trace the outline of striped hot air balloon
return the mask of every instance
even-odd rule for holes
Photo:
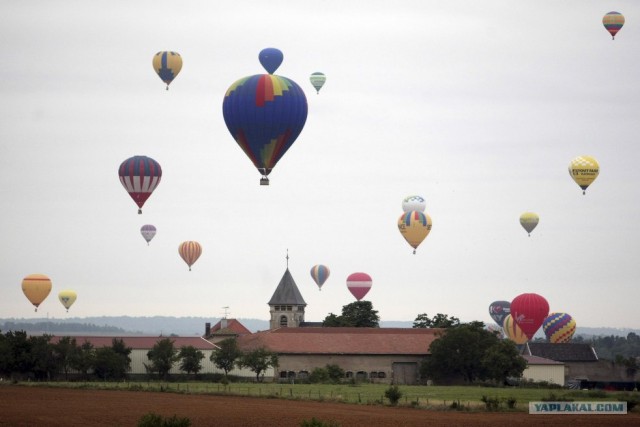
[[[179,253],[182,258],[189,267],[189,271],[191,271],[191,266],[197,261],[200,256],[202,252],[201,246],[198,242],[194,241],[185,241],[179,245]]]
[[[316,283],[320,291],[330,274],[329,268],[324,265],[316,265],[312,267],[310,272],[311,276]]]
[[[519,345],[526,343],[529,339],[526,335],[514,320],[510,314],[504,318],[503,325],[503,330],[506,337],[514,342]]]
[[[616,35],[625,23],[625,18],[621,13],[614,11],[608,13],[604,16],[602,21],[605,28],[611,35],[613,41]]]
[[[357,272],[352,274],[347,277],[347,286],[349,290],[355,298],[359,301],[369,292],[372,286],[372,278],[368,274],[361,272]]]
[[[151,195],[158,185],[162,176],[162,171],[159,163],[150,157],[142,156],[134,156],[122,162],[119,168],[119,177],[121,183],[139,208],[138,213],[142,214],[142,208],[146,201]]]
[[[177,52],[169,51],[162,51],[155,54],[152,61],[153,68],[164,83],[166,83],[166,90],[169,90],[169,85],[175,78],[181,70],[182,66],[182,58]]]
[[[157,230],[155,226],[150,224],[146,224],[141,227],[140,231],[143,237],[146,241],[149,246],[149,242],[153,239],[157,232]]]

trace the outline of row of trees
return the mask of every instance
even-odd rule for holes
[[[0,335],[0,375],[21,378],[32,378],[38,380],[49,380],[62,376],[67,380],[71,372],[79,373],[83,379],[96,378],[103,380],[120,380],[125,378],[131,369],[131,348],[127,347],[122,339],[113,338],[111,346],[96,348],[88,341],[78,345],[74,337],[63,337],[53,344],[49,335],[29,336],[23,331],[11,331]],[[174,347],[174,341],[169,338],[161,338],[147,353],[148,363],[144,365],[148,373],[164,380],[168,378],[170,370],[177,364],[180,370],[188,375],[198,374],[202,369],[202,361],[205,357],[204,353],[192,346]],[[256,374],[256,379],[260,380],[265,370],[272,366],[277,366],[278,356],[262,348],[244,352],[240,351],[234,338],[221,342],[221,349],[212,353],[210,360],[227,375],[235,366],[241,368],[246,367]]]

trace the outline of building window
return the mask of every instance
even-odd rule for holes
[[[366,380],[367,378],[367,376],[366,372],[362,371],[358,371],[356,374],[356,380]]]
[[[287,378],[287,371],[280,371],[279,376],[279,377],[283,379]]]
[[[286,307],[286,311],[292,311],[293,309],[294,308],[290,305],[287,305]]]
[[[274,307],[274,311],[280,311],[280,306],[276,305]]]
[[[299,311],[303,312],[304,310],[304,306],[298,306],[298,311]]]
[[[305,379],[309,377],[309,372],[303,370],[298,373],[298,378],[301,379]]]
[[[280,317],[280,326],[282,327],[286,327],[288,326],[288,322],[287,317],[283,315],[283,316]]]
[[[370,375],[369,373],[371,379],[374,379],[378,377],[378,373],[374,371],[372,371],[371,373],[370,371]]]
[[[354,377],[352,376],[354,376],[352,371],[347,371],[345,374],[345,378],[349,379]]]
[[[293,371],[288,371],[287,373],[287,377],[290,379],[295,379],[296,377],[296,373]]]
[[[377,378],[386,378],[386,373],[381,371],[382,372],[378,372],[377,376],[379,377]]]

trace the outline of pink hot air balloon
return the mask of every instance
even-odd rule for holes
[[[368,274],[360,272],[356,272],[348,276],[347,281],[347,286],[349,290],[358,301],[359,301],[368,293],[371,288],[372,284],[372,278]]]
[[[511,303],[511,315],[516,323],[528,338],[532,339],[537,330],[538,330],[549,313],[549,304],[545,298],[535,293],[525,293],[516,297]]]

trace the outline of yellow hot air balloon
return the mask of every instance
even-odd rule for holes
[[[191,271],[191,267],[197,260],[200,256],[202,252],[201,246],[198,242],[194,241],[186,241],[181,243],[179,247],[179,254],[189,267],[189,271]]]
[[[579,156],[572,160],[569,166],[569,172],[572,178],[582,189],[584,195],[588,186],[592,184],[599,174],[599,165],[596,159],[591,156]]]
[[[71,290],[63,290],[59,292],[58,297],[63,306],[65,307],[67,312],[68,312],[68,310],[71,306],[76,301],[77,297],[77,295],[75,291]]]
[[[539,217],[536,213],[530,212],[524,212],[520,217],[520,222],[523,228],[528,232],[529,236],[531,232],[535,229],[539,222]]]
[[[47,298],[52,288],[52,282],[48,276],[41,274],[32,274],[25,277],[22,282],[22,290],[29,301],[36,307],[35,311],[37,311],[38,306]]]
[[[510,314],[504,318],[503,326],[503,330],[507,338],[513,341],[517,344],[524,344],[528,341],[528,337],[516,323]]]
[[[153,68],[162,80],[162,81],[166,83],[166,90],[169,90],[169,85],[178,74],[182,67],[182,58],[177,52],[169,51],[162,51],[155,54],[152,61]]]
[[[398,220],[398,229],[407,242],[414,248],[413,254],[415,254],[417,248],[430,232],[432,227],[432,221],[428,214],[418,211],[411,211],[402,214]]]

